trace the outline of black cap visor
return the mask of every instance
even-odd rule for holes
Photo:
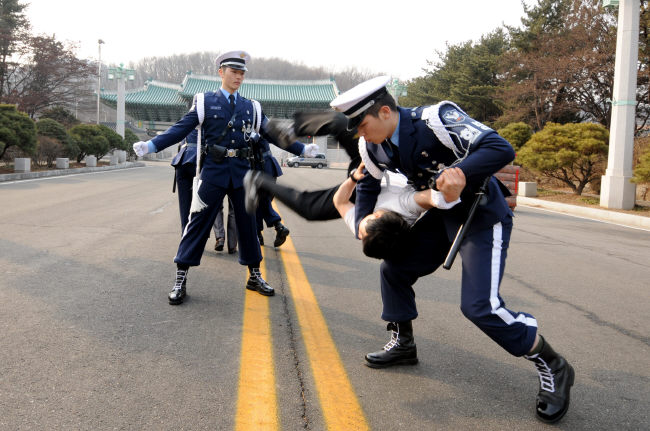
[[[225,67],[229,67],[233,69],[242,70],[247,71],[246,65],[244,59],[236,58],[227,58],[222,61],[219,67],[221,68]]]
[[[347,130],[350,131],[356,130],[365,117],[367,113],[367,110],[352,118],[348,118],[347,126]]]

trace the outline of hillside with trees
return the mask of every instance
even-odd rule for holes
[[[538,0],[524,5],[525,14],[519,27],[503,27],[485,35],[478,40],[448,45],[444,51],[434,53],[437,60],[429,60],[425,75],[406,83],[408,96],[399,99],[402,106],[414,106],[448,100],[456,102],[474,118],[508,135],[518,153],[517,162],[525,166],[524,174],[533,176],[530,180],[551,180],[551,186],[565,186],[580,195],[588,184],[592,192],[598,192],[606,164],[607,146],[603,131],[610,128],[617,33],[617,8],[603,8],[601,0]],[[650,14],[649,1],[641,1],[637,82],[635,131],[638,136],[648,135],[650,128]],[[637,142],[634,182],[647,182],[650,159]],[[571,126],[584,123],[601,125],[597,133],[589,126]]]
[[[548,125],[555,131],[558,125],[576,123],[597,123],[608,129],[610,125],[617,28],[617,8],[603,8],[601,0],[538,0],[524,3],[524,15],[519,26],[504,26],[487,33],[477,40],[447,45],[445,50],[433,52],[421,76],[406,83],[408,95],[399,99],[401,106],[428,105],[447,99],[456,102],[474,118],[508,134],[517,150],[526,154],[526,144]],[[93,59],[77,59],[74,45],[56,40],[55,36],[33,35],[24,12],[26,5],[19,0],[0,0],[0,103],[12,105],[32,119],[50,117],[70,128],[77,122],[94,122],[96,118],[97,62]],[[143,58],[126,66],[136,71],[135,80],[127,84],[127,89],[141,87],[149,79],[180,84],[187,73],[216,75],[215,61],[220,51]],[[255,57],[251,62],[248,79],[334,79],[342,92],[380,73],[353,68],[335,72],[325,68],[293,63],[279,58]],[[648,134],[650,127],[650,0],[641,0],[635,130],[639,136]],[[634,164],[639,166],[634,181],[644,182],[649,161],[645,144],[641,150],[638,144]],[[101,86],[110,91],[115,90],[116,83],[107,79],[108,68],[116,65],[102,65]],[[102,104],[100,121],[108,122],[116,120],[113,111]],[[598,178],[605,164],[602,160],[594,165],[587,178]],[[0,143],[0,151],[17,146],[11,137]],[[577,180],[577,190],[584,190],[583,180]],[[18,115],[5,108],[5,116]],[[40,141],[48,143],[52,136],[44,136]],[[528,156],[519,160],[536,160]],[[98,142],[103,140],[96,132]]]

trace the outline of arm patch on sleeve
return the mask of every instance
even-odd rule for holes
[[[422,112],[422,119],[426,121],[427,126],[433,131],[435,135],[442,144],[453,152],[456,157],[460,160],[464,159],[470,151],[470,147],[480,141],[481,138],[494,130],[477,121],[468,116],[462,109],[452,102],[448,101],[444,101],[426,108]]]

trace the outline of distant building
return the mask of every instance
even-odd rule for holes
[[[165,130],[181,118],[189,109],[194,94],[219,90],[222,81],[218,76],[196,75],[188,73],[181,84],[175,84],[152,80],[147,81],[142,89],[127,90],[125,94],[126,116],[134,120],[134,126],[140,129],[145,129],[150,133]],[[329,104],[339,93],[336,83],[333,79],[319,80],[286,80],[246,79],[239,90],[245,98],[258,100],[267,116],[274,118],[291,118],[296,111],[317,110],[330,109]],[[117,108],[117,93],[102,91],[100,99],[102,103],[112,108]]]

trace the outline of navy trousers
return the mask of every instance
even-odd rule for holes
[[[267,227],[273,227],[276,223],[281,221],[280,215],[273,209],[270,197],[266,195],[260,197],[256,213],[257,231],[262,231],[264,227],[262,222],[266,222]]]
[[[490,228],[473,232],[466,237],[459,251],[462,263],[461,312],[474,324],[507,351],[516,356],[522,356],[531,350],[537,330],[537,322],[530,314],[508,310],[499,293],[499,287],[503,276],[512,227],[512,218],[508,217]],[[382,319],[388,321],[406,321],[415,319],[418,315],[413,287],[418,278],[434,272],[442,263],[451,245],[438,212],[430,210],[412,229],[412,246],[407,256],[397,261],[384,261],[381,266],[381,288],[383,304]]]
[[[262,259],[261,251],[256,232],[256,224],[255,217],[248,214],[245,210],[243,187],[235,188],[223,188],[203,181],[199,188],[198,193],[202,200],[208,206],[201,211],[190,214],[188,223],[185,229],[174,261],[178,264],[190,266],[199,266],[205,246],[210,234],[210,230],[214,224],[218,212],[222,209],[224,198],[227,194],[232,202],[236,220],[239,249],[239,263],[243,265],[251,265],[258,266]]]

